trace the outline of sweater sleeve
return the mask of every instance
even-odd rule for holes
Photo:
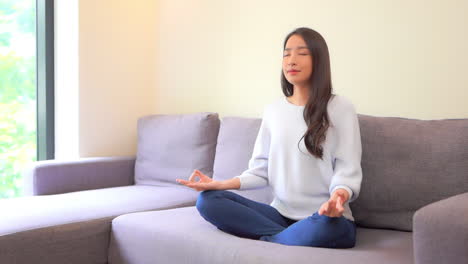
[[[359,124],[357,114],[354,105],[348,101],[346,103],[340,106],[333,119],[337,135],[336,136],[337,141],[333,153],[333,174],[329,188],[330,196],[337,189],[342,188],[349,192],[349,196],[347,203],[349,203],[356,200],[359,195],[362,179],[362,171],[361,164],[362,148]]]
[[[248,169],[244,171],[241,175],[237,176],[240,180],[240,190],[268,186],[268,161],[270,142],[270,134],[268,129],[266,125],[265,116],[263,114],[263,118],[257,135],[252,154],[252,156],[248,163]]]

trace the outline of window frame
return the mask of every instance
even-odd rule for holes
[[[36,119],[37,129],[37,160],[46,160],[55,158],[55,132],[54,82],[54,8],[54,0],[36,0],[36,80],[36,105],[37,115]]]

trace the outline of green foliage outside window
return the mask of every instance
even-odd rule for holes
[[[36,21],[35,0],[0,0],[0,7],[0,199],[21,196],[23,184],[23,171],[31,162],[36,160],[36,56],[35,52],[36,42],[35,31]]]

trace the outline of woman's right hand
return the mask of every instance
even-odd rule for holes
[[[209,190],[217,190],[219,187],[220,182],[212,179],[198,170],[195,169],[193,173],[191,175],[188,181],[180,179],[176,179],[177,182],[184,185],[194,189],[198,191]],[[199,181],[196,181],[197,176],[199,179]]]

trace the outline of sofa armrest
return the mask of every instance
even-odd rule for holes
[[[413,217],[413,241],[415,264],[450,263],[468,263],[468,251],[467,247],[468,241],[468,191],[430,204],[423,207],[416,211]]]
[[[24,195],[28,196],[33,195],[43,195],[64,193],[78,191],[130,185],[134,185],[134,176],[135,156],[124,156],[122,157],[103,157],[83,158],[69,161],[57,160],[47,160],[34,162],[28,167],[24,173]]]

